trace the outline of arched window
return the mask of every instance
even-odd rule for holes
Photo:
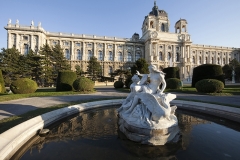
[[[113,54],[110,50],[109,53],[109,61],[113,61]]]
[[[82,60],[82,55],[80,50],[78,48],[77,53],[77,60]]]
[[[164,33],[165,29],[165,26],[162,22],[161,27],[161,31],[163,31]]]
[[[225,58],[223,58],[223,65],[225,65]]]
[[[163,61],[161,60],[163,60],[162,53],[163,52],[159,52],[159,60]]]
[[[121,52],[118,52],[118,61],[121,61],[119,62],[123,61],[123,57]]]
[[[211,64],[215,63],[214,62],[214,58],[212,56],[211,60]]]
[[[176,62],[179,62],[180,60],[179,53],[176,53]]]
[[[137,61],[139,58],[141,58],[141,54],[138,52],[137,52],[135,57]]]
[[[150,27],[153,28],[154,28],[154,24],[152,20],[150,23]]]
[[[65,49],[65,58],[68,60],[70,60],[70,53],[68,49]]]
[[[93,51],[89,50],[88,51],[87,59],[88,59],[89,61],[92,56],[92,52]]]
[[[128,62],[131,62],[132,61],[132,57],[131,52],[128,52],[127,59]]]
[[[193,55],[192,59],[192,63],[195,64],[195,57]]]
[[[109,66],[109,74],[113,72],[112,66]]]
[[[230,61],[227,63],[230,63],[231,59],[230,57],[228,61]]]
[[[220,64],[220,58],[217,58],[217,64]]]
[[[199,57],[199,64],[201,64],[202,60],[201,61],[201,57]]]
[[[102,51],[98,51],[98,60],[101,61],[103,60],[103,52]]]
[[[172,59],[171,58],[171,54],[172,53],[168,52],[168,60]]]
[[[204,64],[207,64],[207,57],[205,57]]]
[[[24,55],[27,55],[28,53],[28,44],[24,44]]]

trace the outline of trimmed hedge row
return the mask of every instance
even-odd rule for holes
[[[11,83],[10,87],[11,91],[15,94],[23,94],[34,93],[37,89],[38,87],[36,82],[30,79],[26,78],[20,78],[15,81]]]
[[[5,93],[6,89],[5,91],[5,85],[4,80],[2,75],[2,71],[0,69],[0,93]]]
[[[194,68],[193,72],[192,83],[192,87],[195,87],[195,84],[199,81],[203,79],[216,79],[220,81],[225,85],[224,75],[222,69],[223,68],[219,65],[211,64],[205,64]]]
[[[195,86],[196,86],[196,88],[198,92],[207,93],[218,93],[222,91],[223,88],[224,90],[224,85],[221,81],[214,79],[205,79],[198,81]]]
[[[67,71],[59,71],[58,74],[56,87],[56,91],[72,91],[73,89],[73,83],[76,79],[77,77],[76,72],[65,70]]]

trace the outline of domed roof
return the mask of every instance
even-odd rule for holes
[[[164,10],[160,10],[154,11],[156,10],[152,11],[148,14],[151,15],[160,16],[164,17],[168,17],[167,11],[166,13]]]
[[[180,23],[178,22],[183,21],[187,23],[187,20],[185,19],[181,19],[180,17],[180,21],[179,19],[175,24]]]
[[[158,10],[158,6],[156,5],[156,1],[154,1],[154,8],[153,6],[151,13],[150,11],[149,15],[161,16],[164,17],[168,17],[167,11],[166,13],[164,10]]]

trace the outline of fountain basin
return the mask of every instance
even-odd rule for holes
[[[113,100],[108,100],[92,102],[75,105],[64,108],[57,110],[38,116],[16,126],[1,134],[0,135],[0,159],[8,159],[26,142],[32,137],[38,133],[38,131],[61,119],[69,116],[76,113],[87,110],[107,106],[115,105],[120,105],[122,101],[121,99],[115,99]],[[180,108],[197,110],[218,116],[222,116],[225,118],[239,122],[240,122],[240,108],[235,108],[218,105],[195,102],[177,100],[173,100],[171,104],[176,105]]]

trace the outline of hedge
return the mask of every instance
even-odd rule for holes
[[[169,89],[178,89],[182,88],[182,81],[181,83],[180,79],[176,78],[170,78],[166,80],[166,85],[167,83],[166,88]]]
[[[73,83],[76,79],[77,77],[76,72],[65,70],[67,71],[59,71],[58,74],[56,87],[56,91],[72,91],[73,89]]]
[[[196,86],[196,88],[198,92],[209,93],[218,93],[222,91],[223,88],[224,90],[224,85],[221,81],[214,79],[205,79],[198,81],[195,86]]]
[[[0,93],[5,93],[6,89],[5,91],[5,85],[4,80],[2,75],[2,71],[0,69]]]
[[[77,79],[73,82],[73,86],[76,91],[93,91],[94,87],[94,85],[95,85],[93,81],[85,77],[81,77]]]
[[[179,68],[177,67],[167,67],[169,68],[165,68],[164,67],[163,72],[166,73],[165,78],[166,80],[170,78],[176,78],[180,79]]]
[[[10,87],[11,91],[15,94],[23,94],[34,93],[37,89],[38,87],[36,82],[30,79],[26,78],[20,78],[16,80],[11,83]]]
[[[114,87],[117,88],[123,88],[124,84],[122,81],[117,81],[114,83]]]
[[[222,69],[223,68],[219,65],[211,64],[205,64],[194,68],[193,72],[192,83],[192,87],[195,87],[195,84],[199,81],[203,79],[216,79],[220,81],[225,85],[224,75]]]

